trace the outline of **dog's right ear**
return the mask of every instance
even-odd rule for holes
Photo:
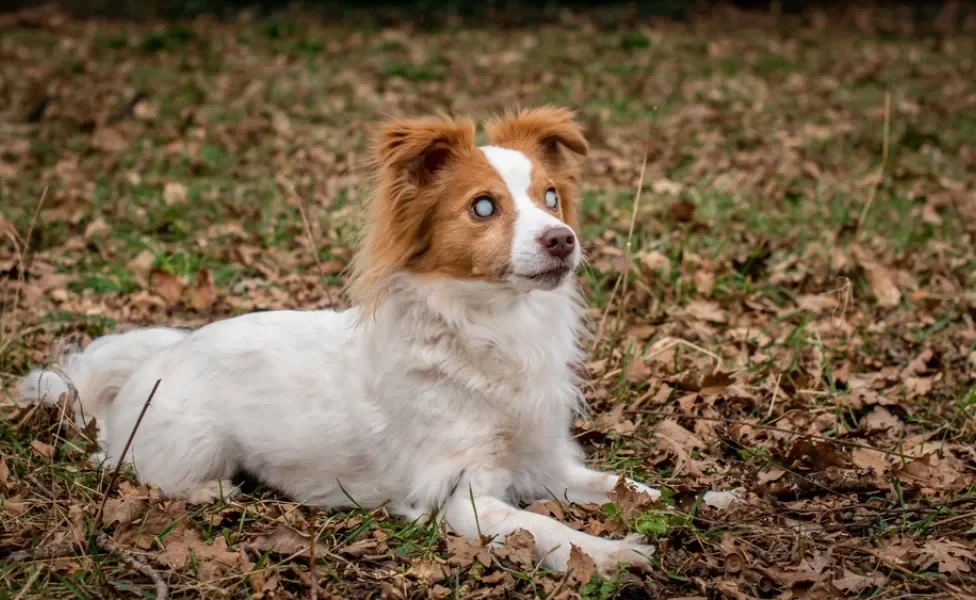
[[[383,126],[375,140],[374,155],[382,175],[389,177],[400,185],[421,187],[433,181],[440,170],[456,157],[462,149],[475,147],[475,126],[472,120],[443,117],[424,119],[402,119],[390,121]]]

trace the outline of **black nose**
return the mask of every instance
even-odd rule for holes
[[[538,241],[546,252],[554,258],[563,259],[567,257],[572,253],[575,246],[575,236],[572,230],[564,226],[557,226],[547,230],[539,237]]]

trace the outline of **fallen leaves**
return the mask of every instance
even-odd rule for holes
[[[880,306],[887,308],[898,306],[901,301],[902,295],[895,281],[894,275],[884,266],[871,258],[864,252],[855,247],[855,255],[868,281],[877,302]]]
[[[34,439],[29,445],[36,455],[48,459],[53,459],[55,454],[56,450],[52,445]]]
[[[167,182],[163,189],[163,198],[166,205],[173,207],[185,204],[188,200],[188,192],[186,186],[181,183],[175,182]]]
[[[570,552],[570,556],[567,565],[570,579],[578,585],[588,583],[597,571],[594,561],[577,546],[572,544]]]
[[[151,293],[163,299],[168,307],[172,308],[184,303],[188,308],[200,312],[212,308],[218,297],[212,276],[209,271],[202,269],[197,270],[195,284],[189,285],[168,271],[161,269],[155,269],[150,272],[149,279],[149,286]]]
[[[174,306],[182,299],[184,288],[184,284],[173,274],[161,269],[155,269],[150,274],[149,283],[151,292],[160,297],[170,306]]]
[[[971,572],[973,567],[976,563],[976,557],[973,553],[973,545],[965,545],[953,540],[939,539],[927,541],[921,548],[916,564],[917,568],[924,570],[934,566],[942,573],[948,575],[957,575]]]

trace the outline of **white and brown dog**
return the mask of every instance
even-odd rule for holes
[[[62,357],[58,371],[34,371],[22,381],[21,396],[25,401],[55,400],[73,384],[78,392],[80,420],[97,417],[102,458],[116,463],[156,380],[162,381],[126,456],[141,481],[159,487],[165,495],[205,502],[231,490],[234,473],[245,472],[302,502],[327,508],[350,504],[350,498],[365,508],[387,503],[393,513],[413,520],[437,509],[452,530],[475,540],[480,533],[500,539],[519,528],[532,532],[544,567],[564,571],[573,544],[590,556],[605,573],[621,562],[646,563],[653,549],[633,536],[618,541],[588,535],[545,516],[519,509],[516,502],[549,497],[581,503],[604,502],[619,476],[589,469],[569,427],[583,404],[572,367],[580,362],[581,302],[573,276],[582,256],[577,236],[578,156],[587,154],[587,143],[568,110],[546,107],[507,116],[485,124],[491,145],[476,147],[473,121],[447,118],[388,121],[375,141],[379,188],[369,206],[362,247],[354,263],[350,291],[355,307],[345,311],[280,311],[251,314],[213,323],[192,332],[168,328],[142,329],[97,339],[84,350]],[[629,482],[656,498],[659,491]]]

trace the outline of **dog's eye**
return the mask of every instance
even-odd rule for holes
[[[480,196],[473,201],[472,210],[476,216],[483,219],[490,217],[496,212],[496,207],[494,202],[489,196]]]
[[[558,197],[556,191],[552,188],[548,188],[545,193],[545,202],[547,207],[553,210],[557,209],[558,203]]]

